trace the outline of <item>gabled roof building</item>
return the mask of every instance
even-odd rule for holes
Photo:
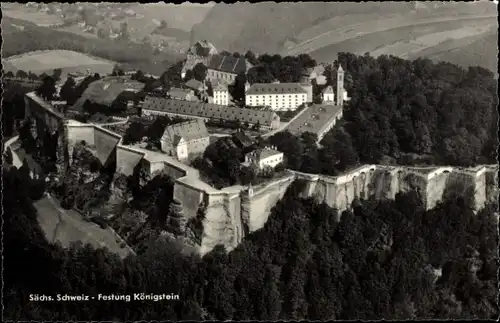
[[[279,116],[274,111],[264,111],[219,105],[201,102],[184,101],[152,96],[147,96],[142,105],[142,113],[145,115],[163,115],[178,116],[190,118],[197,118],[205,120],[211,120],[238,121],[252,125],[258,124],[263,127],[273,129],[279,128],[280,122]]]
[[[161,139],[161,147],[164,152],[182,161],[189,159],[190,156],[202,154],[210,143],[210,135],[202,119],[195,119],[189,121],[167,126]]]

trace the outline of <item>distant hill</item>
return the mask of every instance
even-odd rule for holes
[[[2,51],[2,55],[4,59],[12,56],[40,50],[69,50],[83,53],[121,63],[132,68],[139,68],[148,73],[159,73],[165,70],[172,64],[181,58],[177,53],[170,52],[154,53],[153,48],[150,46],[128,42],[89,38],[66,32],[59,31],[49,28],[38,26],[32,23],[21,20],[4,17],[2,20],[2,34],[3,38]]]
[[[49,13],[42,9],[22,4],[2,4],[2,9],[5,16],[31,22],[41,27],[58,26],[60,30],[88,37],[97,37],[97,30],[103,26],[119,30],[121,23],[127,22],[131,40],[140,41],[151,34],[163,19],[169,26],[169,37],[175,37],[178,41],[189,40],[189,34],[193,25],[202,21],[214,4],[184,4],[180,5],[164,3],[140,4],[136,3],[122,4],[101,2],[97,5],[90,3],[79,3],[77,8],[71,8],[71,5],[57,4],[57,12]],[[99,26],[92,31],[86,30],[87,26]],[[87,25],[77,25],[78,22],[86,21]],[[71,24],[62,24],[72,20]],[[85,11],[85,16],[81,13]]]
[[[486,39],[496,33],[497,23],[496,5],[489,2],[470,3],[448,2],[334,2],[282,3],[264,2],[259,4],[241,3],[215,5],[202,22],[194,26],[192,32],[192,40],[209,40],[220,50],[245,52],[251,50],[257,53],[280,53],[284,55],[293,55],[301,53],[308,53],[319,61],[333,61],[339,51],[347,51],[359,54],[378,50],[379,54],[391,54],[412,59],[418,51],[431,58],[456,60],[462,50],[473,52],[473,46],[491,47],[481,49],[483,53],[496,52],[496,42],[487,43]],[[486,68],[497,69],[488,59],[480,61],[472,58],[471,54],[463,54],[470,58],[460,60],[462,65],[471,65],[478,64]],[[449,56],[445,48],[450,52]]]
[[[151,20],[165,20],[171,28],[175,28],[189,32],[195,24],[200,23],[211,9],[212,5],[207,4],[207,5],[189,5],[184,4],[180,5],[165,3],[153,3],[149,4],[141,4],[135,5],[132,9],[139,14],[144,16],[144,19]]]

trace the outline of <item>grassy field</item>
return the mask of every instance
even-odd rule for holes
[[[395,42],[395,43],[387,45],[370,52],[374,56],[378,56],[384,54],[389,54],[402,57],[403,58],[407,58],[425,50],[426,49],[430,49],[434,52],[436,47],[444,42],[463,39],[482,37],[485,33],[489,32],[494,25],[493,22],[489,24],[484,24],[477,26],[471,24],[462,28],[460,28],[444,31],[426,34],[409,40]]]
[[[482,35],[455,40],[455,39],[444,42],[428,50],[427,49],[417,53],[416,54],[428,57],[436,61],[446,61],[460,65],[465,66],[471,62],[477,62],[477,65],[487,68],[495,72],[498,77],[498,49],[495,45],[498,41],[498,31],[494,30]],[[408,57],[411,59],[416,58],[415,55]]]
[[[63,69],[63,73],[67,73],[79,71],[85,72],[88,68],[93,73],[98,73],[102,75],[111,73],[116,63],[108,60],[95,58],[85,54],[73,51],[59,50],[49,50],[45,51],[40,51],[32,52],[11,57],[5,60],[7,69],[16,69],[12,72],[19,70],[30,71],[37,74],[40,74],[44,72],[52,72],[54,69],[59,68]]]
[[[94,39],[98,38],[97,35],[90,33],[84,32],[81,27],[77,26],[78,25],[74,25],[72,26],[64,27],[55,29],[55,30],[65,32],[71,33],[84,37],[92,39],[93,38]]]
[[[359,33],[357,28],[350,29],[345,27],[348,32],[343,34],[337,33],[336,40],[334,35],[329,36],[333,43],[310,52],[311,56],[319,61],[330,61],[335,60],[338,52],[351,52],[359,54],[369,52],[374,56],[386,54],[412,59],[420,56],[433,58],[437,53],[441,53],[446,61],[445,49],[459,49],[460,47],[469,45],[474,41],[478,41],[491,33],[491,29],[496,27],[496,18],[476,18],[463,20],[445,21],[406,26],[378,31],[374,28],[368,29],[375,32],[365,33]],[[461,65],[465,66],[478,63],[483,67],[496,69],[490,62],[494,57],[481,62],[477,61],[461,60]],[[495,49],[495,43],[491,42],[489,46]],[[320,47],[318,39],[314,46]]]
[[[38,221],[49,242],[59,242],[64,247],[69,247],[71,243],[78,242],[85,244],[89,244],[96,248],[106,247],[112,252],[117,254],[123,258],[129,255],[130,251],[127,247],[120,247],[121,240],[115,234],[111,228],[102,229],[96,224],[84,220],[80,214],[72,210],[63,210],[60,206],[58,201],[50,197],[45,197],[35,203],[38,213]]]
[[[460,27],[474,23],[486,17],[485,21],[496,21],[496,14],[489,15],[456,17],[450,16],[423,18],[419,15],[402,17],[396,17],[369,21],[363,20],[359,23],[360,20],[352,20],[359,22],[343,25],[339,29],[337,24],[331,25],[328,30],[310,39],[305,39],[301,36],[297,37],[301,43],[292,49],[287,50],[287,54],[294,55],[301,53],[313,53],[318,50],[322,50],[326,47],[362,36],[372,35],[376,33],[385,32],[391,32],[392,29],[407,27],[414,28],[418,28],[422,26],[430,26],[431,24],[438,23],[442,24],[444,22],[454,24],[457,22],[461,23]],[[386,39],[377,37],[376,39],[379,43],[387,43]],[[403,39],[407,38],[407,34],[401,33],[400,38]]]

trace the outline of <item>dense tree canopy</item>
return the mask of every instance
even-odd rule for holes
[[[345,128],[352,138],[353,145],[358,152],[361,162],[368,163],[380,162],[382,158],[388,156],[396,160],[403,158],[404,163],[413,158],[436,164],[469,165],[480,163],[496,163],[492,157],[492,142],[497,142],[496,126],[498,121],[497,107],[496,82],[491,71],[478,67],[471,67],[465,70],[455,65],[443,62],[436,64],[427,59],[408,61],[395,57],[382,55],[376,59],[369,56],[357,56],[346,53],[340,53],[339,60],[353,82],[345,85],[352,100],[347,104],[344,114]]]
[[[303,139],[286,132],[280,132],[269,138],[270,142],[284,152],[290,168],[307,172],[333,175],[361,164],[380,163],[414,165],[447,165],[466,166],[496,163],[498,114],[495,110],[497,105],[496,84],[492,73],[479,67],[472,67],[467,70],[448,63],[435,64],[428,60],[407,61],[399,58],[383,56],[375,59],[367,55],[359,56],[341,53],[339,59],[346,72],[346,88],[352,100],[345,103],[342,120],[320,141],[320,148],[311,147],[304,155]],[[327,66],[325,74],[330,75],[337,67]]]
[[[68,105],[72,105],[76,102],[75,97],[75,88],[76,84],[75,80],[71,77],[68,77],[65,82],[61,88],[60,95],[61,99],[66,100]]]
[[[47,100],[52,100],[54,97],[57,91],[55,86],[56,82],[54,78],[50,76],[44,76],[42,80],[42,84],[37,88],[36,92],[39,96]]]
[[[254,66],[248,72],[247,78],[250,84],[257,83],[269,83],[277,80],[282,83],[295,82],[300,82],[305,71],[310,68],[315,67],[317,63],[307,54],[301,54],[297,56],[289,56],[283,57],[279,55],[275,55],[263,54],[256,59],[252,52],[247,52],[246,56],[252,61]]]
[[[175,320],[190,319],[245,320],[310,319],[317,320],[350,319],[473,318],[492,319],[498,315],[497,300],[497,222],[494,212],[496,206],[487,207],[475,215],[464,200],[459,198],[445,201],[434,210],[424,211],[416,193],[397,196],[395,201],[366,201],[357,203],[352,211],[344,212],[339,222],[336,211],[325,205],[298,198],[301,182],[296,182],[273,210],[264,228],[246,237],[237,249],[227,254],[218,246],[202,259],[192,255],[181,255],[175,244],[161,240],[150,241],[148,249],[122,261],[106,250],[76,245],[66,250],[48,243],[36,220],[37,214],[19,171],[11,170],[3,176],[4,194],[5,319],[10,320]],[[28,294],[131,294],[142,293],[178,293],[181,301],[124,303],[118,302],[29,302]],[[143,200],[144,205],[153,206],[162,217],[165,213],[146,197],[162,201],[163,180],[158,179],[158,184],[136,192],[136,198]]]
[[[193,75],[194,79],[200,82],[202,82],[206,79],[207,75],[207,68],[204,64],[200,63],[197,63],[193,68]]]

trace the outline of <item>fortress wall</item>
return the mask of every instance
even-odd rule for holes
[[[241,197],[238,195],[235,196],[228,199],[228,207],[231,218],[232,225],[234,229],[233,236],[231,243],[231,250],[237,247],[242,241],[244,237],[244,232],[241,214]]]
[[[271,210],[284,195],[286,191],[295,178],[295,175],[291,175],[271,183],[256,191],[253,196],[249,198],[248,217],[248,222],[247,224],[250,232],[252,232],[262,228],[266,223]]]
[[[151,176],[152,179],[156,174],[163,173],[167,166],[164,162],[158,162],[160,161],[154,162],[150,162],[146,160],[147,163],[149,167],[149,173]]]
[[[446,199],[454,195],[457,195],[465,197],[469,196],[475,198],[476,182],[475,184],[476,179],[475,174],[470,172],[462,171],[456,169],[448,176],[445,189],[442,196],[442,200]]]
[[[114,149],[121,139],[121,136],[117,134],[103,128],[96,126],[93,127],[94,133],[94,143],[96,147],[97,151],[97,156],[103,166],[107,162]]]
[[[205,217],[203,221],[204,231],[202,240],[200,253],[203,255],[211,250],[217,245],[223,245],[229,251],[234,249],[242,240],[244,235],[241,217],[241,199],[238,194],[223,192],[209,193],[209,199],[213,202],[205,209]]]
[[[486,198],[488,202],[497,201],[498,201],[499,190],[498,189],[498,168],[494,168],[496,169],[487,169],[485,172]]]
[[[475,199],[476,209],[478,210],[484,207],[488,200],[487,194],[486,183],[486,174],[484,171],[480,171],[476,173],[475,186]]]
[[[38,97],[35,92],[30,92],[25,95],[25,108],[26,116],[31,116],[42,122],[36,125],[41,129],[47,129],[52,134],[58,130],[64,119],[63,115],[57,112],[53,109],[51,104]]]
[[[378,168],[373,171],[367,174],[367,180],[369,183],[367,188],[367,192],[366,196],[369,198],[374,197],[377,199],[381,199],[386,197],[391,190],[390,185],[392,181],[390,177],[391,175],[390,171],[384,168]]]
[[[180,202],[187,219],[190,219],[196,216],[201,203],[204,201],[205,192],[187,184],[177,180],[174,185],[174,189],[173,198]]]
[[[167,162],[163,162],[162,168],[162,172],[177,180],[178,179],[183,177],[186,176],[186,172],[185,170],[178,167]]]
[[[68,145],[72,147],[78,142],[83,140],[91,147],[95,146],[94,135],[94,127],[91,125],[71,125],[67,127]]]
[[[440,171],[435,171],[428,176],[429,179],[426,191],[426,196],[427,206],[426,204],[427,209],[433,209],[437,204],[443,200],[443,196],[450,182],[448,177],[452,176],[453,169],[440,169]]]
[[[225,211],[222,205],[215,205],[207,208],[205,211],[203,222],[203,232],[200,249],[200,254],[203,255],[211,251],[216,245],[220,244],[226,246],[228,245],[228,237],[232,235],[228,229],[230,227],[229,220]]]
[[[130,176],[134,173],[134,169],[143,157],[145,153],[138,152],[134,150],[122,145],[118,145],[116,151],[117,156],[116,157],[116,164],[117,162],[116,171],[117,173],[122,174],[126,176]]]

